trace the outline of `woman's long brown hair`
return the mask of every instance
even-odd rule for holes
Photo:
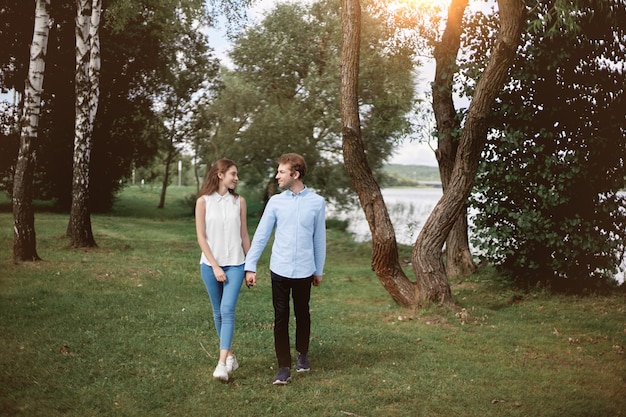
[[[219,179],[218,174],[220,173],[225,174],[232,166],[236,166],[235,162],[229,159],[223,158],[216,161],[210,168],[207,172],[204,179],[203,184],[198,193],[198,197],[211,194],[219,189]],[[239,196],[234,190],[228,189],[229,192],[235,196]]]

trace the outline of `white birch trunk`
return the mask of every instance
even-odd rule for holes
[[[40,259],[36,251],[36,237],[34,225],[34,211],[32,206],[33,190],[33,181],[35,158],[35,147],[33,142],[37,140],[45,67],[45,60],[47,52],[50,19],[49,14],[50,0],[37,0],[35,8],[35,19],[32,44],[30,50],[30,58],[28,75],[25,83],[23,111],[21,118],[20,146],[16,165],[12,198],[14,219],[14,246],[13,257],[15,261],[34,261]]]
[[[76,61],[75,84],[75,129],[72,188],[72,202],[68,232],[72,247],[91,247],[96,246],[91,227],[89,205],[89,167],[92,145],[93,124],[97,110],[99,94],[100,55],[99,27],[101,8],[101,0],[76,0],[77,7],[76,24]]]
[[[93,130],[93,126],[97,112],[100,92],[99,86],[101,62],[100,47],[100,41],[99,32],[102,0],[92,0],[92,10],[90,22],[90,59],[88,71],[90,86],[89,104],[90,134]]]

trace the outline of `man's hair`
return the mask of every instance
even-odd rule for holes
[[[278,164],[289,164],[291,168],[291,172],[300,172],[299,180],[303,180],[307,172],[307,166],[305,161],[303,157],[296,153],[287,153],[280,156],[278,160]]]

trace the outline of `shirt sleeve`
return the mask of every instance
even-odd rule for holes
[[[244,269],[246,271],[256,272],[258,261],[272,233],[276,220],[275,212],[273,208],[272,199],[270,199],[265,209],[254,234],[250,249],[247,254],[246,257]]]
[[[319,209],[316,220],[313,243],[314,247],[315,270],[314,275],[317,276],[322,276],[324,271],[324,267],[326,255],[326,235],[325,212],[325,200],[322,199],[320,211]]]

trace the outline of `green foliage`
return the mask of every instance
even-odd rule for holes
[[[92,211],[105,211],[111,209],[115,193],[130,176],[133,168],[149,165],[157,154],[159,147],[158,139],[163,133],[162,121],[155,112],[155,98],[169,85],[168,72],[173,61],[186,58],[193,58],[207,53],[206,38],[198,26],[208,24],[203,0],[149,0],[143,1],[113,0],[104,2],[100,31],[102,60],[100,84],[100,100],[93,133],[93,148],[90,166],[90,203]],[[72,1],[55,4],[50,8],[54,26],[51,30],[48,50],[40,127],[36,144],[37,168],[35,183],[35,198],[50,199],[66,210],[71,202],[71,179],[74,131],[74,94],[75,40],[74,33],[76,6]],[[9,27],[20,30],[0,31],[0,55],[8,60],[1,59],[0,88],[22,91],[28,62],[28,45],[31,41],[34,15],[34,1],[19,1],[0,8],[1,22],[11,22]],[[10,172],[11,161],[1,160],[0,172]]]
[[[332,229],[336,230],[340,232],[346,232],[349,225],[349,222],[346,220],[342,220],[330,218],[331,219],[327,219],[326,224],[327,229]]]
[[[0,101],[0,190],[11,192],[13,184],[13,171],[17,158],[19,146],[19,133],[15,124],[17,117],[17,107],[5,102]]]
[[[341,163],[341,137],[339,95],[341,36],[340,3],[320,0],[310,4],[281,3],[269,12],[260,24],[248,28],[235,39],[231,55],[235,69],[229,71],[224,69],[223,86],[218,97],[198,110],[197,142],[201,148],[199,154],[206,163],[224,155],[238,162],[242,176],[248,185],[265,188],[274,172],[276,158],[284,152],[297,152],[305,157],[310,169],[305,182],[328,198],[343,203],[351,200],[354,195]],[[408,126],[407,115],[413,103],[414,90],[412,52],[407,47],[387,45],[390,33],[383,19],[365,15],[362,38],[361,90],[363,134],[372,170],[379,171],[383,162],[390,156],[394,141],[404,134]]]
[[[171,187],[164,210],[156,210],[159,192],[130,186],[123,191],[111,215],[93,214],[92,222],[99,248],[86,251],[68,250],[64,236],[67,215],[37,212],[39,252],[44,262],[13,264],[10,244],[0,244],[0,351],[0,414],[8,416],[50,417],[119,416],[135,417],[196,416],[264,417],[286,415],[316,417],[351,415],[374,417],[403,416],[451,417],[556,416],[586,417],[620,416],[626,408],[623,378],[626,372],[624,320],[626,297],[622,291],[608,296],[553,296],[541,291],[522,292],[508,284],[497,272],[484,267],[468,281],[450,282],[457,309],[411,311],[395,306],[370,267],[371,244],[353,242],[349,235],[332,229],[328,232],[328,260],[323,285],[312,289],[311,308],[312,316],[311,373],[294,374],[291,384],[282,388],[270,384],[276,372],[272,333],[271,289],[266,252],[260,263],[259,285],[252,289],[242,288],[238,304],[234,348],[241,366],[227,385],[211,379],[218,353],[218,339],[213,326],[209,301],[198,271],[199,254],[192,217],[175,203],[192,190],[188,187]],[[9,211],[0,213],[0,243],[12,240],[12,217]],[[401,247],[404,259],[410,256],[410,247]]]
[[[485,151],[481,171],[476,181],[474,207],[479,210],[474,222],[476,239],[474,243],[490,261],[524,285],[544,283],[557,290],[577,291],[609,285],[622,260],[626,235],[626,203],[619,190],[623,188],[626,175],[626,107],[624,99],[626,94],[621,67],[626,60],[625,35],[626,8],[623,4],[609,8],[580,7],[576,15],[577,32],[554,24],[526,33],[517,59],[511,70],[512,80],[501,96],[491,122],[494,128]],[[533,9],[536,21],[555,11],[542,2]]]

